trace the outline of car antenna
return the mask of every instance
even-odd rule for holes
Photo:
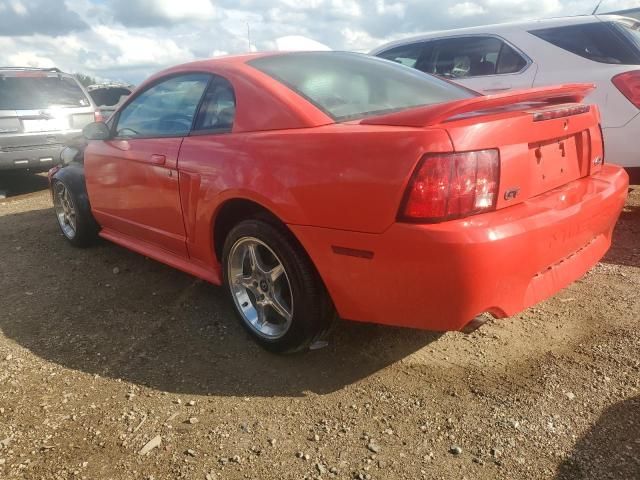
[[[592,15],[596,15],[596,13],[600,7],[603,1],[604,0],[600,0],[596,6],[592,13]]]

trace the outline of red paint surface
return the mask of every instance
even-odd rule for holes
[[[233,133],[164,139],[92,141],[85,152],[85,171],[91,206],[106,238],[212,282],[220,283],[220,265],[214,249],[216,216],[227,200],[246,199],[263,206],[287,224],[308,252],[323,279],[341,317],[349,319],[440,330],[460,329],[476,315],[489,310],[497,316],[511,315],[551,295],[585,273],[609,248],[613,228],[625,201],[628,179],[620,167],[592,165],[602,148],[597,108],[576,116],[533,123],[532,108],[508,109],[463,118],[450,116],[512,105],[514,101],[579,101],[590,86],[569,86],[470,99],[450,105],[426,107],[373,119],[338,124],[297,94],[246,64],[251,55],[195,63],[173,68],[148,81],[179,72],[206,71],[226,77],[236,90],[237,110]],[[438,224],[418,225],[396,221],[407,183],[419,161],[426,153],[495,149],[500,153],[500,188],[496,211]],[[371,252],[371,258],[337,255],[334,247]],[[506,192],[518,188],[518,197],[505,200]]]

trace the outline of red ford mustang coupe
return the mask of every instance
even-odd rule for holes
[[[63,166],[49,172],[55,210],[63,234],[73,245],[84,246],[99,236],[227,289],[242,323],[261,345],[278,353],[300,350],[323,338],[335,318],[437,330],[460,329],[482,313],[506,318],[548,297],[586,273],[608,250],[614,226],[625,201],[629,179],[621,168],[606,164],[597,107],[581,104],[591,85],[567,85],[485,96],[392,62],[357,54],[334,52],[298,52],[227,57],[174,67],[148,79],[106,123],[94,123],[85,128],[86,147],[64,151]]]

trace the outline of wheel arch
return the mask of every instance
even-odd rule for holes
[[[51,187],[53,187],[53,182],[58,181],[62,182],[75,193],[90,211],[90,204],[86,186],[84,167],[82,164],[76,163],[72,163],[61,168],[51,176],[50,183]]]
[[[254,200],[243,197],[234,197],[226,200],[217,208],[211,225],[212,230],[214,255],[220,265],[222,266],[222,253],[225,240],[232,228],[240,222],[247,219],[259,219],[268,222],[281,229],[291,241],[298,245],[312,266],[317,276],[329,295],[330,295],[325,282],[314,260],[309,251],[304,244],[282,218],[271,209]]]
[[[235,225],[244,220],[254,218],[260,218],[275,224],[287,231],[296,242],[300,244],[300,242],[291,231],[280,217],[269,208],[258,202],[252,199],[241,197],[233,197],[226,200],[219,205],[215,212],[211,223],[213,238],[213,248],[216,259],[220,262],[222,261],[222,253],[225,240],[228,234]]]
[[[82,248],[90,246],[97,238],[100,228],[92,213],[86,186],[83,165],[74,162],[49,174],[50,189],[54,206],[56,205],[55,192],[55,184],[60,183],[71,194],[75,208],[76,222],[73,226],[74,228],[74,234],[71,238],[63,229],[63,233],[67,239],[73,246]],[[63,226],[58,217],[58,222],[62,230]]]

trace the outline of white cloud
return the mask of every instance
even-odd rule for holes
[[[329,47],[321,43],[303,36],[294,35],[277,38],[275,41],[278,51],[324,51],[331,50]]]
[[[21,1],[17,0],[13,0],[10,4],[11,9],[18,15],[22,16],[26,16],[28,12],[27,8],[25,6]]]
[[[14,54],[10,54],[8,57],[8,64],[10,65],[40,68],[50,68],[56,65],[52,58],[44,57],[33,51],[21,51]]]
[[[126,67],[143,67],[176,63],[181,63],[194,59],[193,55],[188,49],[178,46],[174,40],[167,38],[160,38],[151,34],[134,34],[127,30],[104,26],[98,26],[93,29],[95,34],[109,45],[115,48],[116,54],[96,61],[90,61],[88,65],[93,69],[104,70],[114,66],[119,68]]]
[[[214,14],[214,10],[213,6],[209,0],[155,0],[148,0],[144,2],[149,9],[154,9],[161,15],[173,21],[190,20],[199,20],[212,18]]]
[[[54,64],[67,71],[79,71],[95,76],[138,82],[148,75],[170,65],[197,59],[256,50],[270,50],[308,45],[314,49],[319,44],[338,50],[367,51],[387,41],[422,32],[529,18],[591,13],[597,0],[219,0],[0,0],[0,64],[47,66]],[[601,8],[602,12],[638,6],[634,0],[605,0]]]
[[[379,15],[390,15],[395,16],[399,18],[404,18],[406,11],[406,7],[404,3],[396,1],[397,2],[391,2],[384,0],[376,0],[376,13]]]
[[[461,3],[457,3],[453,5],[448,8],[448,12],[451,16],[458,17],[458,16],[463,17],[477,15],[486,13],[485,9],[482,6],[472,2],[465,2]]]

